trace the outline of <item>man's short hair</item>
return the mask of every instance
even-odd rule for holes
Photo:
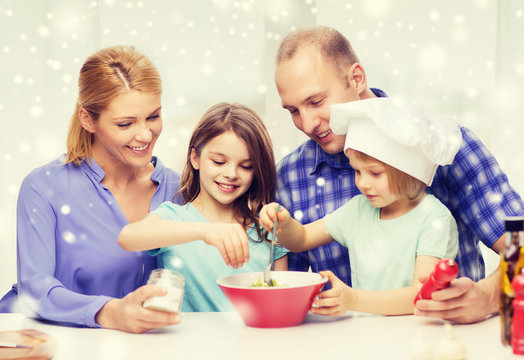
[[[326,26],[317,26],[313,27],[300,29],[290,33],[282,41],[277,52],[276,61],[277,64],[291,59],[301,49],[307,47],[318,49],[320,53],[326,61],[334,65],[340,75],[346,82],[346,86],[349,86],[346,76],[348,68],[355,63],[359,63],[359,60],[348,39],[337,30]]]

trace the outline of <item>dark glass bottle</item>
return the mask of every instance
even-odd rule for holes
[[[505,246],[500,255],[500,307],[501,329],[501,340],[504,345],[511,345],[511,326],[513,314],[512,302],[515,296],[512,286],[513,278],[520,274],[524,264],[524,217],[508,217],[505,222],[506,238]]]

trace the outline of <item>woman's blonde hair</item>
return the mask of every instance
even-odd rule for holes
[[[67,138],[67,148],[66,163],[72,162],[76,165],[80,165],[82,161],[90,159],[93,140],[93,134],[84,129],[80,121],[80,110],[84,108],[93,121],[97,121],[100,114],[117,96],[128,93],[132,90],[140,91],[145,93],[162,94],[162,86],[160,77],[156,68],[150,60],[133,46],[115,46],[103,49],[90,56],[82,66],[78,80],[79,94],[76,106],[70,122]]]
[[[417,198],[420,194],[424,192],[426,187],[425,183],[408,174],[389,165],[371,156],[356,150],[348,148],[345,152],[349,158],[349,153],[353,157],[361,161],[375,161],[381,164],[385,167],[385,172],[388,177],[390,191],[395,194],[412,200]]]
[[[238,213],[243,219],[243,225],[246,226],[251,223],[255,224],[259,237],[263,238],[262,231],[258,221],[258,212],[264,204],[274,201],[276,182],[276,168],[271,139],[262,120],[255,111],[246,106],[236,103],[221,102],[208,109],[195,128],[189,143],[186,162],[181,177],[181,188],[179,192],[185,202],[192,202],[200,192],[199,171],[193,168],[191,161],[191,153],[194,148],[199,157],[203,148],[211,139],[227,131],[231,131],[246,143],[253,168],[253,180],[251,185],[245,193],[235,200],[234,205]]]

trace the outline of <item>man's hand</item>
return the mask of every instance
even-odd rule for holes
[[[415,315],[439,318],[457,323],[471,323],[481,321],[498,310],[499,297],[498,282],[498,271],[488,278],[475,282],[468,278],[464,277],[456,279],[452,281],[450,287],[434,292],[431,300],[419,300],[416,304]]]

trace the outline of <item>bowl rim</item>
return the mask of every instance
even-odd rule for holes
[[[250,272],[234,274],[229,275],[218,278],[216,282],[219,286],[234,289],[252,290],[257,291],[259,290],[264,291],[268,291],[284,289],[294,289],[324,284],[328,282],[328,277],[322,277],[319,273],[307,271],[272,271],[272,273],[310,273],[319,275],[320,277],[319,279],[311,282],[312,283],[301,285],[288,286],[264,287],[238,286],[233,285],[223,284],[223,280],[227,278],[234,277],[242,276],[242,275],[258,273],[263,277],[263,271],[253,271],[255,272]]]

